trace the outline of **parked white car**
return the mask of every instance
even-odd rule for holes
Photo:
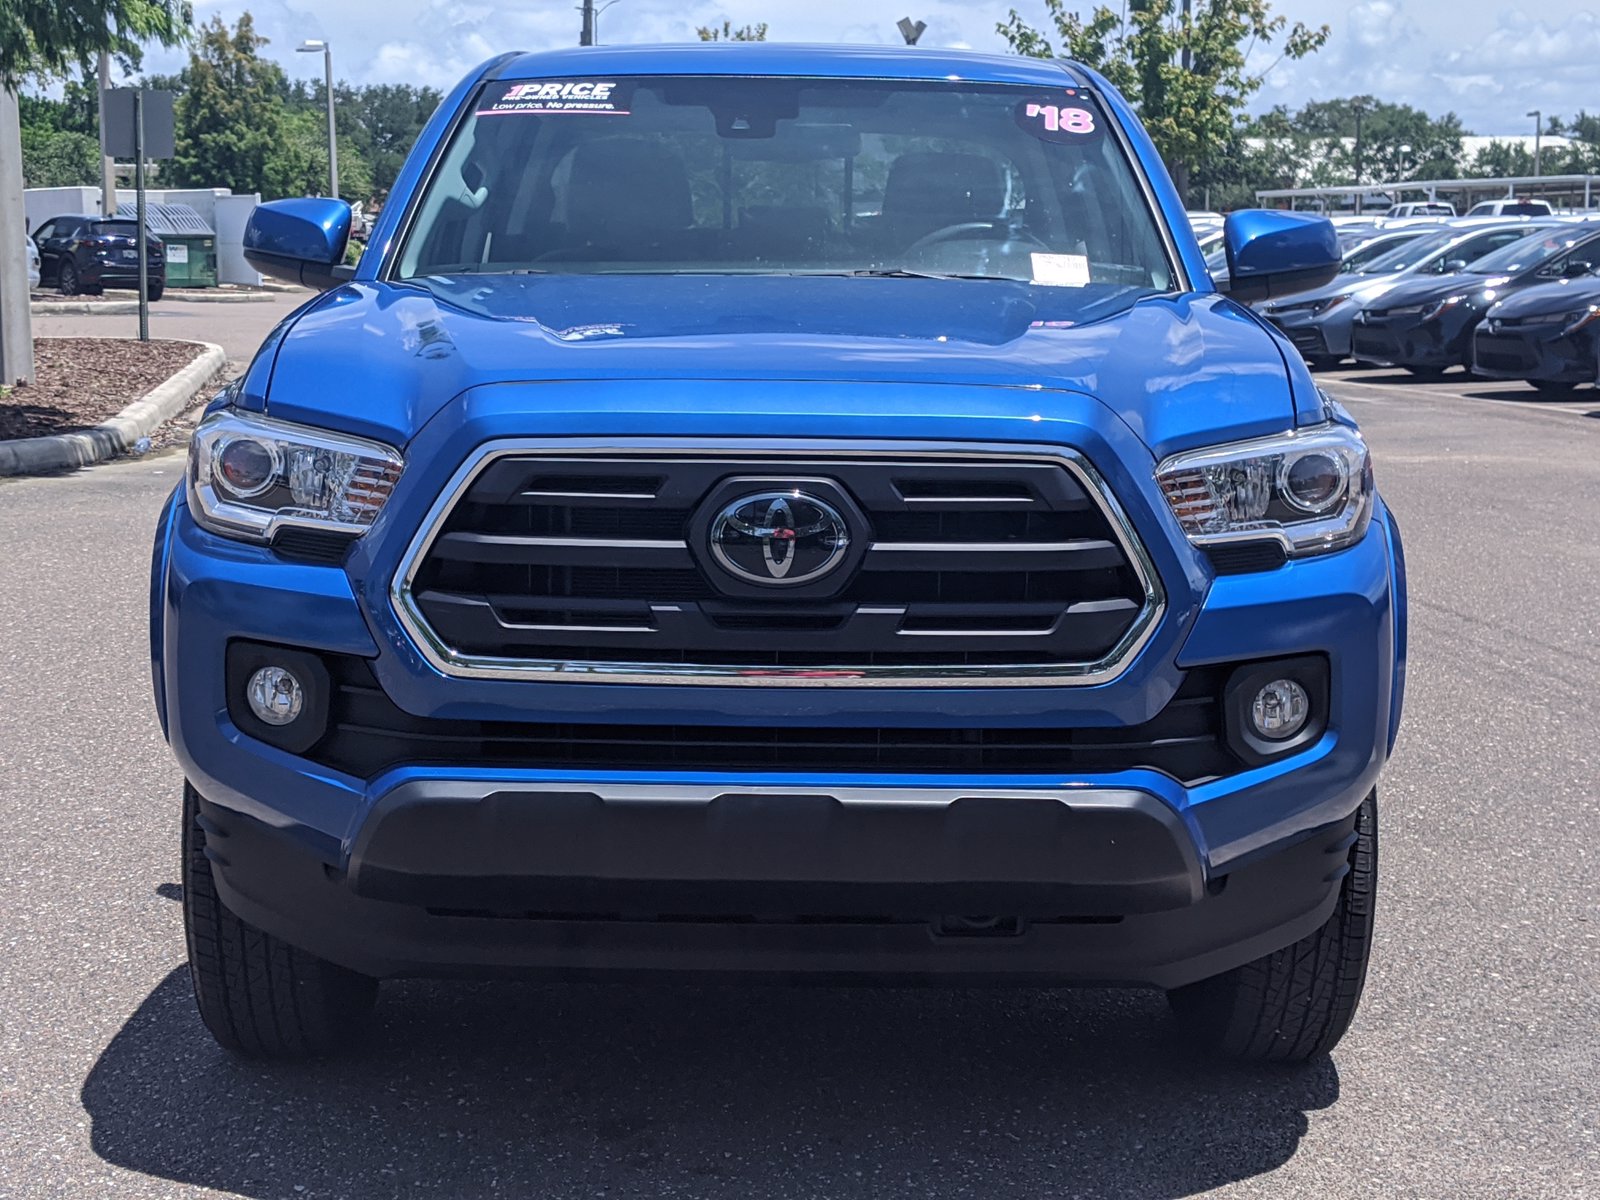
[[[25,235],[24,239],[27,249],[27,255],[28,285],[31,290],[40,287],[40,279],[41,261],[37,247],[31,238]]]
[[[1508,198],[1500,200],[1479,202],[1467,212],[1466,217],[1540,217],[1553,215],[1553,209],[1547,201],[1535,198],[1531,199]]]

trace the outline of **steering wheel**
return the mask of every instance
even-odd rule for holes
[[[1008,222],[1000,219],[993,219],[956,223],[939,228],[917,239],[904,252],[909,254],[951,241],[965,240],[981,234],[991,234],[1003,232],[1008,240],[1024,239],[1042,249],[1048,249],[1048,244],[1027,230],[1012,228]]]

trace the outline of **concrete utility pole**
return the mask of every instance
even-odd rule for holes
[[[110,53],[103,50],[99,55],[98,70],[98,105],[100,140],[102,154],[101,171],[101,185],[102,195],[101,208],[102,216],[108,218],[115,216],[117,209],[115,158],[106,151],[106,139],[105,92],[111,87],[110,74]]]
[[[27,256],[24,241],[27,234],[24,212],[19,110],[17,94],[10,85],[0,84],[0,385],[6,386],[34,378],[34,368],[27,273]]]
[[[1542,124],[1542,110],[1531,110],[1524,115],[1534,117],[1535,124],[1534,177],[1541,176]]]
[[[583,0],[580,9],[582,16],[582,22],[580,34],[580,46],[591,46],[595,44],[595,17],[594,0]]]
[[[334,89],[334,77],[331,56],[331,44],[322,40],[307,40],[297,47],[297,52],[320,52],[324,55],[327,117],[327,133],[329,160],[329,197],[335,199],[339,198]]]
[[[1192,51],[1190,30],[1192,13],[1192,0],[1181,0],[1181,28],[1183,38],[1180,53],[1180,64],[1183,71],[1188,74],[1192,69]],[[1189,202],[1190,172],[1190,164],[1184,160],[1173,164],[1173,181],[1182,201],[1186,206]],[[1125,27],[1122,34],[1126,36]]]
[[[1362,120],[1366,110],[1363,104],[1358,99],[1353,101],[1351,106],[1355,121],[1354,161],[1355,183],[1358,190],[1355,195],[1355,211],[1358,216],[1362,212],[1363,198],[1359,189],[1362,183]]]

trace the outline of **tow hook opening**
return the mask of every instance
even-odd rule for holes
[[[933,934],[938,937],[960,937],[964,938],[983,937],[995,938],[1020,937],[1026,932],[1027,923],[1024,918],[1016,916],[967,916],[943,915],[934,918],[932,924]]]

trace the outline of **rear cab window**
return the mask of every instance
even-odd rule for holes
[[[962,82],[790,78],[609,76],[603,79],[496,80],[481,91],[434,169],[389,272],[392,279],[422,283],[484,273],[653,274],[906,274],[1013,280],[1133,303],[1139,296],[1173,291],[1179,280],[1158,219],[1104,111],[1085,90]]]

